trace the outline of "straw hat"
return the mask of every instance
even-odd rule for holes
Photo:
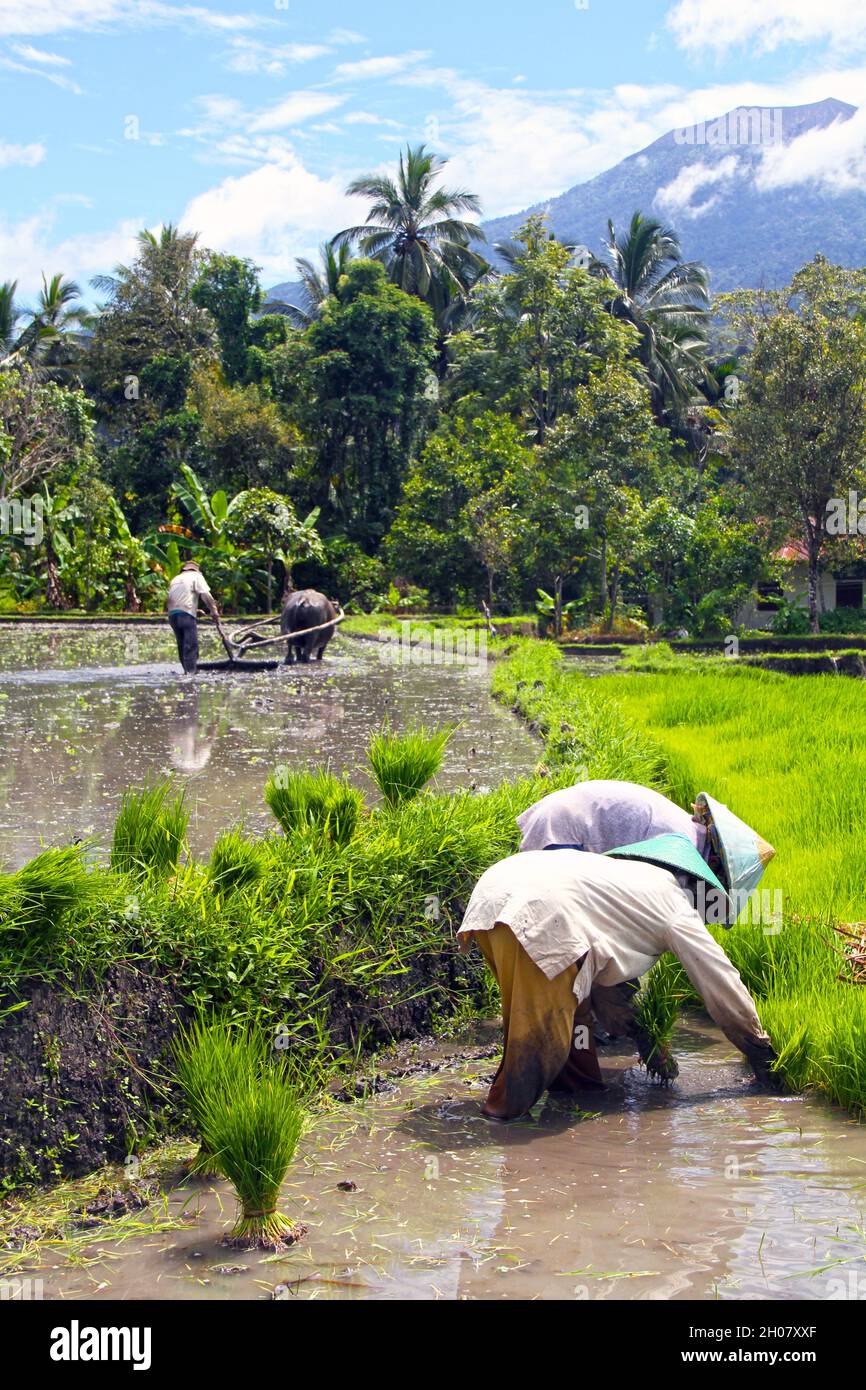
[[[766,866],[775,855],[775,849],[727,807],[702,791],[695,800],[695,811],[698,819],[706,826],[709,840],[721,859],[727,881],[727,889],[737,916],[741,912],[750,896],[758,886]]]
[[[702,880],[718,891],[726,901],[728,897],[725,887],[688,837],[680,832],[670,832],[628,845],[611,849],[605,853],[609,856],[652,863],[676,872],[681,872]]]
[[[181,565],[181,571],[193,569],[200,572],[200,566],[195,560],[188,560]]]

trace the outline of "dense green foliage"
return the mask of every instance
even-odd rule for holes
[[[288,584],[318,587],[361,611],[409,601],[413,609],[541,610],[555,631],[685,629],[699,636],[730,633],[759,584],[774,585],[789,574],[778,555],[782,541],[804,542],[814,585],[823,568],[856,579],[866,574],[862,527],[839,535],[827,526],[828,509],[864,484],[864,278],[817,257],[775,296],[742,291],[710,305],[705,267],[683,261],[676,232],[639,213],[610,233],[604,262],[551,237],[543,217],[532,214],[510,242],[488,249],[476,221],[478,198],[443,181],[446,162],[421,145],[404,151],[394,177],[379,172],[355,180],[348,192],[367,203],[367,218],[322,246],[321,265],[299,260],[299,303],[267,302],[252,262],[201,246],[194,234],[170,226],[140,234],[134,259],[93,281],[100,303],[88,311],[79,286],[55,275],[26,310],[13,284],[0,285],[0,501],[8,544],[0,548],[0,611],[82,608],[86,611],[160,609],[167,582],[189,555],[201,560],[219,604],[239,612],[270,611]],[[788,588],[776,619],[781,631],[805,621]],[[20,508],[39,505],[38,525]]]

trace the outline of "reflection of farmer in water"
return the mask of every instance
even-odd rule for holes
[[[592,1018],[613,1035],[634,1034],[634,984],[666,950],[675,953],[712,1017],[731,1042],[746,1055],[759,1079],[768,1080],[775,1055],[749,994],[732,962],[705,927],[708,919],[732,926],[748,894],[756,887],[772,849],[722,804],[701,793],[696,808],[700,825],[665,824],[668,811],[652,793],[628,783],[589,782],[548,797],[518,819],[525,838],[522,852],[491,866],[475,886],[459,934],[461,950],[476,941],[501,988],[505,1037],[503,1058],[483,1110],[492,1119],[513,1119],[528,1111],[545,1089],[570,1092],[602,1084],[592,1033]],[[713,918],[706,912],[721,902],[725,910]],[[617,825],[637,840],[626,844]]]
[[[187,773],[198,773],[206,767],[210,759],[218,725],[218,718],[214,715],[202,737],[199,736],[199,690],[193,689],[186,694],[183,717],[173,720],[170,727],[168,748],[170,761],[177,770]]]
[[[170,582],[166,605],[168,618],[176,639],[179,657],[185,673],[192,674],[196,671],[198,659],[197,615],[199,598],[213,618],[218,619],[219,611],[206,581],[196,561],[187,561],[182,567],[180,573]]]

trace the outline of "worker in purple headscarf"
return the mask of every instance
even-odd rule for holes
[[[566,847],[601,853],[662,834],[677,833],[686,835],[703,857],[706,841],[705,826],[668,798],[652,789],[626,780],[585,780],[547,795],[516,818],[521,834],[520,851],[529,851]]]

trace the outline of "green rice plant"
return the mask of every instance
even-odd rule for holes
[[[214,844],[207,869],[208,879],[215,890],[224,895],[252,887],[262,879],[265,871],[265,861],[260,844],[248,838],[240,830],[227,830],[220,834]]]
[[[339,778],[327,770],[297,771],[278,769],[268,780],[265,789],[265,801],[287,835],[294,835],[308,827],[317,828],[333,845],[345,845],[351,840],[364,808],[363,795],[344,778]]]
[[[139,877],[167,877],[176,871],[190,817],[184,805],[183,793],[172,798],[170,781],[147,786],[138,792],[131,789],[124,793],[114,828],[110,860],[111,869],[117,873],[125,873]]]
[[[792,996],[775,994],[758,1000],[758,1009],[762,1025],[769,1036],[778,1057],[772,1069],[792,1092],[800,1092],[817,1079],[816,1064],[821,1048],[821,1001],[817,997],[801,995]]]
[[[263,1031],[254,1031],[228,1022],[199,1020],[177,1034],[172,1046],[177,1080],[183,1093],[189,1115],[200,1138],[200,1147],[189,1168],[191,1175],[204,1177],[213,1175],[220,1170],[214,1149],[205,1135],[207,1118],[216,1095],[235,1096],[250,1077],[260,1075],[267,1065],[269,1051],[267,1037]]]
[[[81,909],[92,899],[97,880],[87,869],[84,859],[84,845],[45,849],[12,875],[7,890],[10,917],[28,936],[54,934],[65,918]]]
[[[861,1115],[866,1115],[866,990],[861,986],[840,986],[844,993],[835,1004],[828,1009],[821,1044],[821,1051],[817,1065],[823,1087],[835,1101]]]
[[[387,720],[371,739],[367,752],[367,757],[377,784],[387,806],[395,807],[413,799],[440,767],[446,746],[454,731],[454,726],[447,726],[437,730],[412,725],[402,734],[394,733]]]
[[[670,953],[665,953],[643,979],[635,1003],[632,1035],[648,1075],[668,1085],[678,1075],[679,1069],[671,1048],[671,1037],[682,1003],[692,995],[691,985],[678,959]]]
[[[224,1090],[208,1092],[203,1118],[205,1138],[222,1171],[234,1187],[239,1206],[238,1218],[229,1240],[248,1249],[259,1247],[280,1249],[297,1234],[292,1222],[278,1208],[280,1189],[293,1158],[304,1126],[304,1111],[297,1094],[281,1068],[273,1066],[260,1074],[251,1070],[232,1094]]]

